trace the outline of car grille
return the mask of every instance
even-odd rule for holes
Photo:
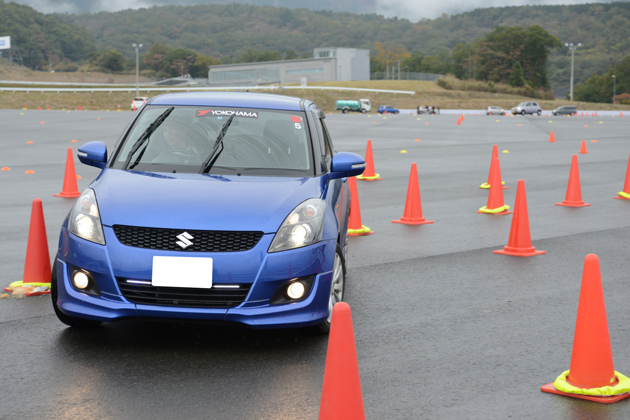
[[[229,308],[237,306],[243,302],[247,295],[251,286],[250,284],[229,285],[232,286],[238,286],[238,288],[221,288],[221,285],[217,285],[209,289],[166,287],[158,287],[152,286],[147,280],[146,284],[128,283],[129,279],[117,278],[118,285],[124,297],[132,303],[148,305],[203,308]]]
[[[141,248],[164,250],[195,252],[226,252],[245,251],[253,248],[263,236],[263,232],[251,231],[212,231],[154,228],[114,225],[113,229],[119,241],[124,245]],[[190,236],[192,244],[183,249],[177,242],[181,241],[180,235],[186,231]]]

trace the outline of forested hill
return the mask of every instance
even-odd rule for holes
[[[239,4],[153,7],[148,9],[130,10],[112,13],[102,12],[95,14],[59,15],[69,22],[83,26],[94,36],[100,49],[117,49],[128,56],[132,56],[132,43],[152,44],[158,42],[174,47],[191,48],[227,62],[239,56],[248,48],[283,52],[291,48],[300,55],[310,55],[315,47],[338,46],[374,49],[375,42],[402,43],[411,52],[420,51],[432,55],[438,54],[447,55],[456,44],[472,42],[498,26],[519,26],[540,25],[563,42],[583,43],[576,53],[575,78],[581,82],[597,71],[601,73],[630,52],[630,2],[563,6],[531,6],[478,9],[471,12],[413,23],[405,19],[387,18],[373,14],[357,14],[280,8]],[[549,59],[549,79],[553,88],[569,85],[570,53],[564,48],[552,53]]]
[[[50,61],[55,64],[61,61],[81,61],[87,59],[90,54],[96,52],[96,44],[92,35],[83,27],[69,23],[58,16],[40,13],[29,7],[0,0],[0,36],[11,36],[12,47],[17,49],[21,55],[25,66],[47,68]]]

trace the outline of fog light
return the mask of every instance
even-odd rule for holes
[[[84,289],[88,286],[89,280],[88,276],[83,272],[78,271],[74,274],[73,278],[73,282],[76,287],[80,289]]]
[[[299,299],[304,295],[305,291],[305,287],[303,283],[299,282],[293,282],[295,283],[291,283],[287,289],[287,295],[292,299]]]

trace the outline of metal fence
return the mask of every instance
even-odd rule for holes
[[[375,72],[371,73],[371,80],[406,80],[429,81],[436,81],[443,76],[439,74],[415,72],[401,71],[399,75],[395,68],[394,71],[389,73],[385,72]]]

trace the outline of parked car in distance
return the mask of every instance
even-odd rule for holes
[[[429,114],[436,114],[436,108],[432,106],[422,106],[418,107],[417,111],[419,115],[424,114],[428,115]]]
[[[371,111],[371,103],[369,99],[360,99],[359,101],[353,100],[336,100],[336,110],[341,110],[344,114],[350,112],[358,112],[365,113]]]
[[[333,305],[344,299],[345,267],[351,193],[346,178],[360,175],[366,166],[363,157],[353,153],[336,151],[324,120],[325,115],[311,100],[278,95],[236,92],[167,93],[150,99],[134,116],[109,156],[104,142],[94,140],[79,147],[78,156],[81,163],[102,169],[98,177],[83,192],[63,222],[51,278],[52,307],[61,322],[74,327],[89,327],[126,318],[236,324],[258,329],[313,326],[326,334],[329,330]]]
[[[137,110],[146,103],[149,99],[149,97],[135,97],[131,102],[131,109],[132,111],[135,109]]]
[[[399,114],[400,112],[400,110],[391,106],[387,105],[380,105],[377,111],[380,114],[386,113],[391,114]]]
[[[553,115],[570,115],[577,114],[577,107],[575,106],[561,106],[552,111]]]
[[[506,111],[499,107],[495,106],[488,106],[486,111],[487,115],[505,115],[506,113]]]
[[[529,114],[531,115],[536,114],[540,116],[542,112],[541,108],[537,102],[522,102],[517,107],[513,107],[511,111],[513,115],[519,114],[522,115]]]

